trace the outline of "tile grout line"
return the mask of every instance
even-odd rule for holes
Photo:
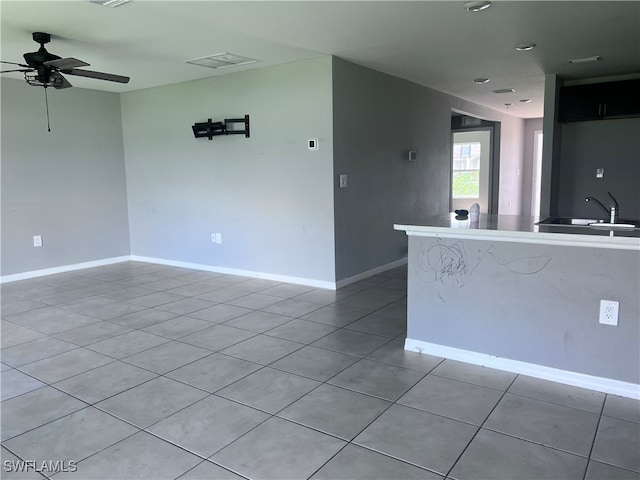
[[[451,473],[471,444],[480,432],[489,418],[501,402],[506,395],[508,391],[517,379],[519,375],[516,375],[504,391],[489,413],[488,413],[483,421],[465,447],[461,452],[457,458],[444,476],[445,480],[449,478]]]
[[[608,398],[608,394],[605,394],[605,397],[602,403],[596,426],[590,448],[587,456],[587,460],[584,472],[583,479],[586,479],[586,476],[589,469],[589,465],[591,461],[591,458],[598,434],[599,429],[606,403]]]

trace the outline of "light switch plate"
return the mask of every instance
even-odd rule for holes
[[[602,168],[598,168],[596,171],[596,178],[603,178],[604,176],[604,169]]]
[[[347,188],[348,184],[348,176],[345,174],[341,174],[339,177],[339,182],[340,188]]]

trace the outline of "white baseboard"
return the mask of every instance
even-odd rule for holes
[[[116,257],[45,269],[19,273],[0,277],[0,284],[77,270],[108,265],[128,261],[136,261],[199,270],[271,280],[333,290],[337,289],[407,263],[406,258],[378,267],[337,282],[325,281],[313,279],[245,270],[216,266],[177,261],[159,258],[134,255],[125,255],[127,256]]]
[[[407,264],[407,258],[405,258],[380,266],[350,277],[341,280],[336,283],[336,288],[341,288],[351,284],[391,269]]]
[[[588,389],[635,399],[640,399],[640,385],[617,380],[583,374],[510,359],[490,355],[407,338],[405,342],[405,350],[436,356],[524,375]]]
[[[184,262],[157,258],[133,255],[129,258],[133,261],[137,261],[179,267],[242,276],[271,280],[308,286],[336,290],[336,282],[317,280],[313,279],[283,275],[251,271],[224,267]]]
[[[102,266],[128,261],[132,258],[128,255],[125,256],[108,258],[99,260],[80,263],[44,269],[13,274],[0,277],[0,283],[6,283],[49,275],[77,270]]]

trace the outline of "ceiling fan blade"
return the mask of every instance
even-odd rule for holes
[[[128,83],[130,79],[129,77],[111,74],[86,70],[72,69],[65,69],[62,73],[73,75],[86,77],[115,82],[122,83]]]
[[[70,57],[68,58],[55,59],[53,60],[44,62],[44,65],[56,68],[60,70],[71,69],[77,67],[89,66],[90,64],[80,60]]]
[[[4,63],[8,64],[15,65],[27,68],[32,68],[28,65],[27,65],[19,63],[14,62],[0,61],[0,63]]]
[[[32,69],[16,69],[14,70],[10,70],[0,71],[0,73],[20,72],[30,72],[34,70]]]
[[[51,86],[57,89],[62,89],[72,87],[72,84],[62,75],[58,72],[52,72],[49,77]]]

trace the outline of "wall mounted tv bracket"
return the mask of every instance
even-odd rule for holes
[[[246,138],[250,138],[250,132],[249,115],[247,114],[242,118],[224,119],[224,122],[214,122],[210,119],[206,122],[195,123],[192,127],[195,138],[207,137],[210,141],[214,136],[225,135],[229,135],[244,134]],[[243,124],[243,129],[237,129],[237,124]]]

